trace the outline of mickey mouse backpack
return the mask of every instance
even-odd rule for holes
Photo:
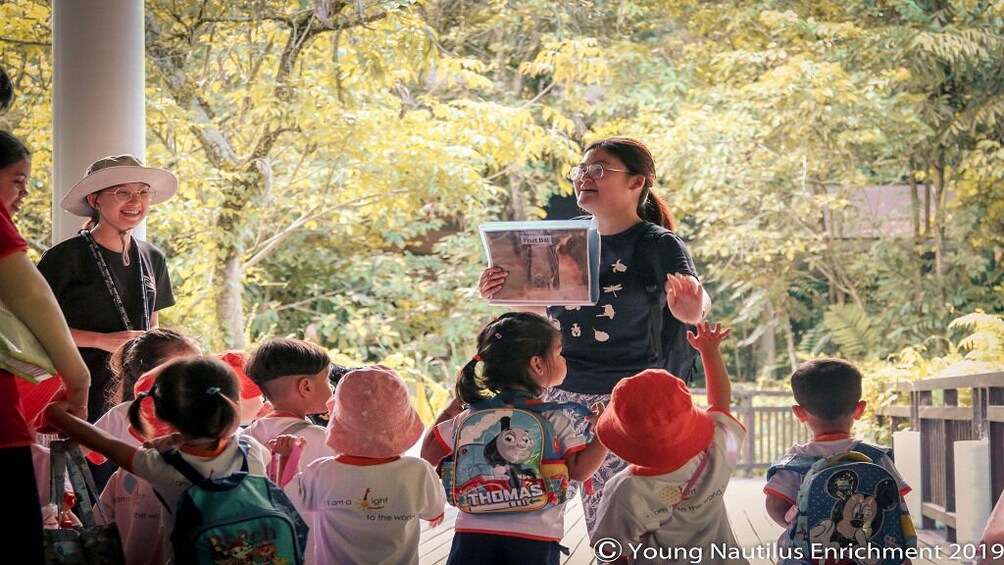
[[[589,409],[577,403],[530,402],[536,399],[528,394],[504,392],[471,406],[469,413],[458,423],[453,440],[453,451],[438,466],[448,501],[462,512],[476,514],[533,511],[561,504],[566,501],[569,476],[553,426],[543,414],[548,411],[567,410],[583,415],[590,413]]]
[[[823,565],[827,563],[867,563],[871,565],[901,565],[907,556],[907,548],[915,548],[917,540],[913,523],[894,477],[886,468],[874,462],[885,456],[892,457],[892,450],[860,441],[850,450],[822,459],[804,455],[788,454],[770,467],[767,474],[768,481],[778,469],[794,471],[804,475],[797,497],[797,513],[786,534],[790,553],[782,562],[786,565]]]

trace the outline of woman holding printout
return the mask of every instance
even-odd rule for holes
[[[568,376],[561,386],[549,392],[554,401],[573,401],[586,406],[607,401],[616,382],[648,368],[663,368],[685,381],[690,381],[695,355],[686,340],[687,326],[701,321],[710,307],[710,300],[700,282],[691,256],[684,242],[673,231],[675,222],[665,202],[652,190],[656,179],[654,160],[646,145],[631,138],[612,138],[591,143],[584,152],[582,162],[569,171],[579,207],[588,212],[598,225],[601,240],[599,275],[600,297],[594,306],[549,306],[546,313],[559,324],[563,337],[562,355],[567,360]],[[604,483],[626,464],[611,454],[592,479],[592,493],[583,491],[583,505],[590,535]],[[508,273],[499,267],[483,270],[478,284],[482,297],[490,298],[504,286]]]

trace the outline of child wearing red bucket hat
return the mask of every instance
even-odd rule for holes
[[[342,377],[329,404],[329,423],[327,429],[327,445],[339,455],[313,461],[287,484],[284,490],[302,515],[310,517],[306,556],[314,563],[370,563],[417,564],[421,519],[437,524],[442,518],[445,505],[445,495],[432,466],[422,459],[401,455],[420,439],[425,428],[410,400],[406,384],[393,370],[379,365],[354,369]],[[288,450],[290,443],[277,441],[273,451]],[[284,434],[280,441],[292,437]]]
[[[706,373],[709,407],[706,411],[694,406],[685,383],[663,370],[649,369],[622,380],[613,388],[610,403],[597,422],[596,433],[600,441],[630,465],[606,483],[604,496],[598,509],[596,527],[591,539],[598,557],[607,561],[621,559],[631,563],[665,562],[669,563],[748,564],[740,552],[729,522],[723,496],[734,468],[746,429],[730,414],[731,385],[719,348],[720,341],[731,331],[703,322],[697,325],[697,334],[687,333],[688,342],[700,352]],[[712,552],[712,545],[725,552]]]

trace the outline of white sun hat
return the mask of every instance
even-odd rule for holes
[[[90,194],[112,187],[127,183],[140,182],[148,185],[155,194],[151,197],[150,204],[155,204],[165,201],[175,194],[178,188],[178,179],[173,173],[159,168],[145,167],[140,159],[130,154],[105,157],[96,161],[89,166],[84,177],[73,186],[60,202],[60,206],[65,210],[77,216],[90,217],[93,211],[86,198]]]

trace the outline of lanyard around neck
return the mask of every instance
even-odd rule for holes
[[[79,232],[88,244],[92,255],[96,261],[109,293],[117,309],[126,330],[133,330],[132,324],[121,299],[113,278],[93,236],[88,229],[83,229]],[[144,281],[144,269],[143,262],[137,251],[140,293],[143,311],[142,324],[142,329],[147,330],[150,326],[150,316]]]

